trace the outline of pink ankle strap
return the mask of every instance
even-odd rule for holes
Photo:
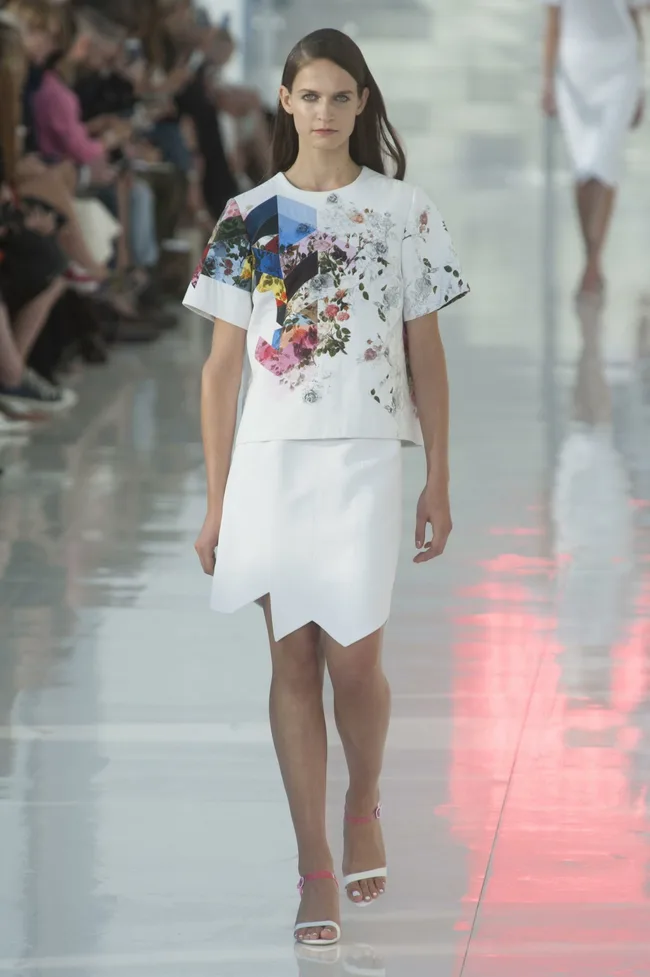
[[[382,805],[379,803],[371,816],[365,817],[354,817],[349,815],[346,810],[345,816],[345,820],[347,823],[359,825],[368,824],[375,820],[381,819]]]
[[[332,880],[338,885],[338,881],[336,876],[334,873],[326,871],[321,871],[319,872],[309,873],[304,876],[300,877],[297,888],[301,895],[303,891],[305,884],[309,882],[323,879]]]

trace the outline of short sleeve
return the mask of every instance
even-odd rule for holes
[[[248,328],[252,311],[253,279],[253,260],[251,244],[244,220],[237,202],[233,199],[227,205],[214,230],[211,238],[197,267],[183,302],[185,307],[210,320],[218,318],[244,329]]]
[[[437,311],[450,304],[469,292],[469,287],[463,278],[457,256],[445,224],[435,206],[421,190],[415,189],[405,229],[402,251],[402,272],[404,283],[404,318],[407,322]]]

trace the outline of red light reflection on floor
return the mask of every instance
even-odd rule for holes
[[[631,624],[623,641],[610,649],[565,649],[556,642],[556,620],[529,611],[539,605],[540,595],[522,588],[522,577],[545,562],[504,556],[487,564],[488,580],[466,593],[485,598],[488,612],[456,619],[457,630],[453,748],[449,804],[436,813],[450,818],[453,834],[467,847],[469,884],[457,930],[466,933],[473,921],[498,825],[498,836],[463,977],[612,977],[616,974],[647,977],[650,967],[650,622],[640,616]],[[648,608],[649,581],[637,593],[636,613]],[[576,689],[575,675],[567,684],[565,672],[583,668],[584,687]],[[507,801],[502,805],[512,771]]]

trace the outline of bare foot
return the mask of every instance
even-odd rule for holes
[[[386,854],[380,820],[372,816],[367,823],[357,823],[345,820],[344,825],[344,846],[343,869],[344,875],[359,873],[386,866]],[[369,903],[384,893],[386,885],[386,877],[378,876],[368,879],[351,883],[346,889],[349,899],[356,904]],[[357,805],[347,802],[346,813],[356,819],[369,817],[366,806],[362,812]],[[376,809],[371,807],[371,812]]]
[[[340,904],[338,886],[333,879],[319,879],[306,882],[304,888],[296,921],[296,926],[303,922],[330,920],[340,925]],[[338,934],[332,927],[311,927],[307,928],[296,931],[296,940],[301,943],[305,941],[326,941],[336,939]]]

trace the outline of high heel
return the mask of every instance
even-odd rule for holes
[[[326,921],[306,922],[297,923],[294,929],[294,937],[299,945],[315,947],[329,947],[339,942],[341,938],[341,930],[340,925],[332,920],[324,920]],[[315,928],[328,929],[334,930],[337,935],[334,939],[326,940],[321,939],[317,940],[298,940],[298,933],[301,931],[308,931]],[[322,879],[329,879],[334,881],[338,887],[338,881],[334,873],[322,871],[320,872],[310,873],[300,878],[297,888],[301,896],[302,896],[306,883]]]
[[[387,878],[387,867],[385,866],[380,868],[367,871],[349,874],[344,877],[344,885],[347,891],[348,887],[353,883],[375,878]],[[381,819],[382,805],[379,803],[371,816],[365,817],[353,817],[348,814],[346,809],[344,817],[346,823],[358,825],[370,824],[373,820],[377,820]],[[372,902],[365,900],[358,902],[351,898],[350,893],[348,893],[348,897],[353,904],[361,908],[367,907]]]

